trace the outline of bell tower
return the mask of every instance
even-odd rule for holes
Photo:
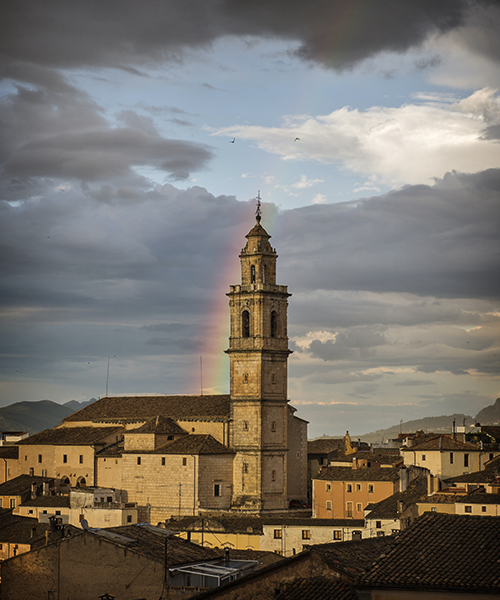
[[[248,512],[259,512],[269,510],[282,510],[287,508],[287,425],[290,412],[287,397],[287,359],[291,352],[288,348],[287,321],[288,292],[287,287],[276,284],[276,252],[269,243],[270,236],[261,225],[260,192],[257,199],[256,223],[246,236],[247,242],[240,255],[241,267],[241,284],[230,287],[229,298],[231,324],[228,354],[230,358],[231,432],[231,445],[236,452],[234,464],[232,509]]]

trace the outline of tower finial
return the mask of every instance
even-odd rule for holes
[[[260,191],[259,189],[257,199],[256,218],[257,222],[260,223],[261,219],[261,204]]]

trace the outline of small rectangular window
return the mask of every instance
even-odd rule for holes
[[[220,497],[221,495],[221,485],[219,484],[214,484],[214,496],[216,497]]]
[[[326,504],[326,509],[327,511],[331,511],[332,509],[332,503],[331,501],[327,501]]]
[[[63,463],[67,463],[67,456],[65,453],[63,456]]]
[[[302,530],[302,539],[305,540],[310,540],[310,530]]]
[[[113,501],[112,497],[110,496],[107,497],[107,502],[110,503]]]
[[[27,461],[27,455],[25,455],[24,458],[25,461]]]
[[[464,508],[464,512],[467,513],[472,513],[472,506],[465,506]]]
[[[16,507],[16,500],[15,498],[11,498],[10,501],[10,508],[13,509]]]
[[[60,510],[56,510],[55,513],[58,517],[59,516],[61,515],[61,511]]]
[[[137,457],[137,465],[141,465],[141,457]]]
[[[487,507],[486,506],[482,506],[481,509],[482,512],[486,512],[487,511]]]
[[[331,492],[331,485],[330,483],[326,483],[326,492]]]
[[[346,518],[352,518],[353,516],[353,503],[351,502],[347,502],[346,505]]]
[[[454,456],[453,452],[450,452],[449,458],[450,460],[450,464],[453,464],[454,460]]]
[[[368,492],[370,493],[374,493],[374,486],[373,484],[369,484],[368,487]]]
[[[275,529],[274,532],[274,539],[281,539],[282,537],[282,530],[280,529]]]
[[[165,466],[166,462],[166,458],[164,457],[162,457],[161,462],[162,466]]]
[[[248,431],[249,428],[248,423],[249,422],[245,421],[243,423],[243,429],[244,431]]]
[[[185,457],[183,457],[182,461],[182,465],[185,466],[187,465],[187,458]]]
[[[379,529],[382,527],[381,521],[376,521],[376,528]]]
[[[361,484],[356,484],[356,491],[359,492],[361,491]]]
[[[132,515],[127,515],[127,523],[132,523]]]
[[[83,464],[83,457],[84,459],[83,455],[79,455],[79,463],[82,464]]]
[[[347,484],[347,488],[346,489],[347,493],[352,493],[352,484]]]
[[[424,454],[422,454],[422,460],[421,458],[422,461],[426,461],[426,455]]]
[[[42,463],[42,456],[40,453],[38,456],[38,463]]]
[[[363,510],[362,508],[362,504],[357,502],[356,507],[357,512],[361,512]]]
[[[342,531],[340,530],[334,530],[333,534],[333,538],[335,541],[342,540]]]
[[[464,467],[469,467],[469,454],[465,453],[467,454],[464,454]]]

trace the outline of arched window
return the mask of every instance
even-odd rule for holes
[[[251,265],[251,283],[255,283],[256,281],[256,272],[255,265]]]
[[[276,311],[272,311],[271,314],[271,337],[275,338],[276,336],[277,338],[278,320],[278,316]]]
[[[246,338],[250,337],[250,317],[249,313],[246,309],[242,314],[242,337]]]
[[[77,481],[76,486],[76,487],[80,488],[78,487],[86,486],[86,479],[83,477],[79,477]]]

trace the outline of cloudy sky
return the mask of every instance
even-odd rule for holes
[[[4,0],[0,25],[1,72],[0,201],[1,286],[0,291],[0,407],[22,400],[80,401],[108,394],[228,392],[228,287],[239,282],[239,252],[253,223],[257,191],[263,199],[263,222],[279,255],[278,279],[292,294],[289,311],[289,396],[300,416],[310,421],[310,436],[364,433],[421,417],[462,412],[473,416],[500,396],[500,94],[500,6],[486,0],[251,0],[86,0]]]

